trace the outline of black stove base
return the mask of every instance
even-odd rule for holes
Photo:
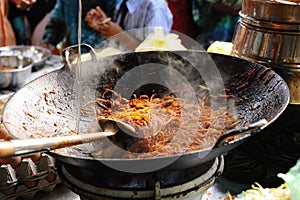
[[[222,156],[211,162],[207,170],[196,177],[192,176],[192,178],[185,182],[174,183],[166,185],[162,180],[157,179],[154,183],[153,187],[145,186],[145,179],[143,184],[139,184],[140,179],[136,179],[132,178],[137,175],[130,177],[127,176],[127,183],[130,183],[131,185],[126,184],[122,185],[109,185],[103,186],[103,182],[101,182],[101,172],[94,174],[94,181],[88,182],[89,178],[81,179],[88,174],[84,169],[77,169],[75,170],[73,166],[67,166],[64,164],[58,163],[58,172],[61,179],[67,187],[80,196],[81,200],[114,200],[123,199],[121,200],[130,199],[201,199],[204,192],[215,183],[222,173],[224,166],[224,160]],[[193,169],[186,169],[185,172],[169,172],[169,179],[171,174],[183,174],[191,176],[191,170],[195,173],[197,173],[197,168]],[[202,171],[204,169],[200,166],[198,166],[198,171]],[[124,181],[126,180],[124,176],[120,177]],[[133,186],[133,179],[137,183]],[[114,178],[110,180],[114,182]],[[144,187],[140,186],[144,185]]]

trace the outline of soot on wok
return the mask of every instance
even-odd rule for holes
[[[145,109],[156,110],[151,105],[162,110],[164,116],[157,119],[151,118],[152,121],[160,121],[159,126],[164,128],[158,133],[152,134],[153,136],[148,137],[149,133],[143,132],[144,137],[135,138],[124,134],[118,134],[115,136],[109,137],[112,142],[123,149],[135,154],[126,154],[125,157],[144,157],[163,156],[173,154],[178,155],[197,150],[213,146],[219,136],[223,134],[227,131],[234,128],[239,122],[234,113],[231,113],[224,103],[224,98],[234,98],[234,95],[226,95],[226,91],[222,90],[217,92],[216,89],[207,87],[198,70],[192,64],[175,54],[168,55],[174,60],[172,64],[169,63],[170,59],[162,59],[155,52],[153,57],[150,51],[145,57],[141,57],[134,54],[129,55],[117,60],[110,66],[109,66],[101,77],[99,83],[97,99],[101,108],[102,117],[116,118],[132,125],[133,118],[145,116],[136,116],[139,111],[145,111]],[[173,78],[172,78],[177,72],[188,81],[180,84],[172,84]],[[148,68],[138,71],[133,75],[142,80],[135,80],[130,75],[130,71],[135,69],[146,64]],[[139,87],[132,89],[131,85],[137,86],[139,81],[149,80]],[[193,91],[195,102],[190,102],[189,90]],[[162,67],[157,68],[151,66],[156,64],[167,65],[166,69]],[[129,105],[121,108],[122,114],[119,106],[122,102]],[[130,119],[121,118],[129,113],[131,115]],[[152,83],[151,80],[156,80],[160,83]],[[174,74],[170,68],[175,69],[176,73]],[[174,113],[166,116],[165,113]],[[129,81],[122,81],[127,78]],[[140,66],[135,66],[137,62]],[[212,100],[215,104],[211,105]],[[140,121],[142,123],[148,120]],[[171,122],[167,120],[171,118]]]

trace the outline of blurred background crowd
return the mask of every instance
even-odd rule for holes
[[[101,42],[106,39],[125,30],[147,27],[162,27],[166,30],[172,30],[186,35],[199,42],[205,48],[215,41],[231,41],[235,26],[239,18],[238,12],[241,8],[242,0],[142,0],[138,1],[132,0],[82,0],[82,6],[78,0],[0,0],[0,6],[1,10],[0,15],[0,46],[17,45],[38,45],[46,47],[50,49],[55,53],[64,47],[78,43],[78,25],[79,19],[78,14],[82,14],[81,27],[81,43],[87,43],[94,47]]]

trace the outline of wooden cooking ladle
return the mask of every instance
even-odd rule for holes
[[[44,152],[60,148],[91,142],[106,137],[111,136],[119,132],[128,131],[135,132],[135,129],[131,126],[123,122],[110,119],[108,119],[102,124],[106,124],[105,125],[102,132],[95,132],[75,135],[63,136],[46,138],[30,139],[15,139],[7,141],[0,141],[0,158],[25,155],[31,154],[39,152]],[[119,131],[121,129],[124,131]]]

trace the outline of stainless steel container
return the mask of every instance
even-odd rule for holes
[[[269,0],[265,1],[261,0],[244,0],[240,14],[241,18],[237,24],[233,38],[233,46],[232,55],[240,57],[266,65],[271,67],[282,76],[289,85],[291,97],[290,104],[300,104],[300,0],[290,0],[286,1],[282,0]]]
[[[29,58],[22,56],[0,56],[0,69],[1,67],[0,74],[0,89],[11,88],[17,88],[15,89],[22,87],[30,76],[32,71],[33,61],[31,58]]]
[[[18,45],[16,46],[8,46],[0,47],[0,56],[22,56],[30,58],[33,60],[33,71],[37,71],[44,67],[45,65],[46,60],[48,60],[49,59],[51,55],[51,51],[50,50],[39,46],[25,45]]]

